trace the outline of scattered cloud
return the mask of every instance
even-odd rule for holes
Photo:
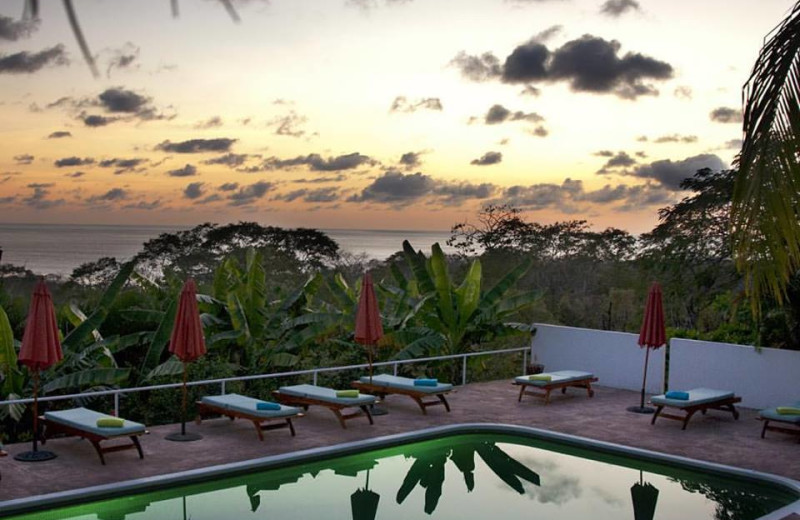
[[[86,115],[82,117],[82,119],[84,124],[89,127],[100,127],[105,126],[114,122],[121,118],[103,116],[99,115]]]
[[[423,109],[427,110],[442,111],[443,109],[442,103],[438,97],[426,98],[410,101],[404,96],[397,96],[393,101],[390,108],[390,112],[412,113]]]
[[[79,178],[84,176],[85,174],[85,172],[81,171],[75,171],[77,172],[69,173],[65,174],[66,177],[75,178]]]
[[[305,130],[299,128],[309,120],[306,117],[298,114],[292,110],[287,115],[277,117],[267,123],[267,127],[275,127],[275,135],[279,135],[299,138],[305,135]]]
[[[190,164],[186,164],[184,167],[176,169],[170,170],[166,174],[172,177],[182,177],[195,176],[197,173],[197,168]]]
[[[259,155],[241,154],[228,153],[208,160],[202,161],[203,164],[212,165],[224,165],[233,168],[242,166],[248,159],[252,157],[256,158],[260,157]]]
[[[105,168],[116,168],[114,174],[118,175],[124,173],[142,171],[144,170],[138,167],[148,163],[147,159],[141,158],[131,158],[127,159],[115,158],[98,161],[98,166]]]
[[[175,153],[193,153],[216,152],[228,152],[237,139],[225,138],[216,138],[214,139],[193,139],[174,143],[168,140],[162,142],[155,147],[158,150]]]
[[[694,143],[698,141],[698,137],[695,135],[688,135],[670,134],[668,135],[664,135],[653,139],[652,142],[657,144],[670,143]]]
[[[152,201],[141,201],[129,204],[123,205],[122,208],[125,209],[129,209],[149,211],[157,209],[162,206],[162,201],[159,199]]]
[[[34,19],[28,19],[16,20],[12,18],[0,15],[0,40],[15,41],[29,37],[32,33],[38,29],[38,20]]]
[[[287,202],[291,202],[295,200],[302,199],[303,202],[312,203],[323,203],[336,202],[339,198],[339,192],[338,188],[332,187],[325,187],[312,190],[304,189],[295,190],[275,197],[274,200],[281,200]]]
[[[491,51],[478,56],[471,56],[462,51],[450,63],[457,67],[465,78],[474,81],[500,80],[506,83],[567,82],[573,91],[600,94],[613,94],[621,98],[633,100],[642,95],[658,95],[658,91],[651,82],[673,78],[673,69],[670,64],[642,54],[629,52],[620,57],[621,44],[615,40],[608,40],[587,34],[580,38],[572,40],[551,51],[544,43],[533,39],[515,48],[502,63]]]
[[[253,184],[241,187],[226,197],[230,206],[243,206],[251,204],[260,199],[275,187],[272,183],[264,181],[259,181]]]
[[[472,160],[469,164],[480,166],[484,166],[497,164],[502,161],[502,153],[490,151],[485,153],[484,155],[477,159]]]
[[[478,184],[440,181],[419,172],[412,174],[406,174],[397,171],[389,170],[376,179],[359,193],[348,198],[348,202],[360,202],[383,203],[398,209],[430,196],[430,200],[443,205],[457,206],[470,199],[486,199],[494,192],[495,186],[488,183]]]
[[[738,109],[727,107],[718,107],[711,111],[709,116],[711,121],[722,123],[741,123],[743,119],[742,111]]]
[[[72,136],[71,132],[67,131],[57,131],[50,133],[47,138],[48,139],[57,139],[61,138],[72,137]]]
[[[541,89],[538,88],[532,85],[526,85],[520,93],[520,95],[538,97],[541,93]]]
[[[326,176],[310,178],[303,178],[292,180],[293,183],[304,184],[317,184],[333,182],[340,182],[345,180],[347,177],[343,174],[332,176]]]
[[[693,91],[691,87],[687,86],[679,86],[675,88],[673,93],[676,98],[684,100],[691,100],[693,97]]]
[[[264,160],[262,166],[264,169],[271,170],[289,168],[302,165],[307,165],[311,171],[337,171],[353,169],[363,165],[374,165],[378,162],[369,157],[353,151],[353,153],[332,157],[326,159],[318,154],[311,154],[304,156],[300,156],[290,159],[280,159],[276,157],[270,157]]]
[[[57,168],[68,167],[72,167],[88,165],[94,164],[95,160],[92,158],[82,158],[74,156],[56,160],[54,164]]]
[[[205,193],[203,189],[204,183],[202,182],[194,182],[187,185],[183,191],[184,197],[193,200],[202,197]]]
[[[595,153],[595,155],[608,158],[606,162],[601,169],[596,172],[598,174],[605,174],[618,173],[620,169],[628,168],[638,162],[626,152],[620,151],[615,154],[606,150]]]
[[[69,61],[66,54],[64,46],[60,44],[53,47],[37,52],[22,51],[14,54],[0,54],[0,74],[30,74],[50,66],[61,66],[68,65]]]
[[[140,48],[129,41],[120,48],[111,50],[111,57],[109,58],[106,73],[107,78],[111,77],[112,70],[126,70],[139,68],[137,62],[140,52]]]
[[[32,163],[35,158],[32,154],[22,154],[21,155],[17,155],[13,157],[13,159],[17,165],[28,165]]]
[[[239,186],[239,184],[235,182],[231,182],[233,183],[225,183],[221,185],[217,188],[221,191],[232,191],[236,190]]]
[[[400,165],[407,170],[415,169],[422,165],[421,156],[424,152],[407,152],[402,154],[399,160]]]
[[[726,169],[725,163],[717,156],[713,154],[701,154],[678,161],[673,161],[668,159],[655,161],[645,165],[638,166],[627,174],[644,179],[651,179],[656,181],[665,188],[672,191],[680,191],[680,183],[685,179],[694,176],[697,171],[704,168],[709,168],[715,171]]]
[[[102,194],[89,197],[86,201],[88,204],[92,204],[112,202],[120,201],[128,199],[129,195],[129,192],[123,188],[113,188]]]
[[[194,126],[195,129],[208,129],[221,127],[223,125],[223,121],[220,116],[214,116],[204,121],[197,122]]]
[[[619,17],[628,12],[633,11],[641,11],[641,8],[638,2],[634,0],[607,0],[601,5],[600,13],[612,17]]]
[[[64,198],[58,199],[49,199],[50,189],[55,185],[52,183],[33,183],[26,186],[34,191],[29,196],[22,199],[22,203],[36,210],[46,210],[63,205],[65,202]]]
[[[484,124],[491,125],[511,121],[526,121],[535,123],[544,121],[544,117],[535,112],[529,113],[525,113],[521,111],[512,111],[499,104],[495,104],[489,109],[484,117]]]

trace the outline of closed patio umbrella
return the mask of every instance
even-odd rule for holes
[[[380,314],[372,280],[370,273],[366,272],[363,277],[362,282],[361,292],[357,309],[355,331],[355,341],[366,346],[368,354],[370,382],[372,384],[373,366],[373,354],[372,349],[383,336],[383,329]]]
[[[649,414],[655,411],[652,407],[644,407],[647,370],[650,349],[656,349],[666,344],[666,337],[664,313],[663,309],[661,288],[659,282],[654,282],[649,290],[642,327],[638,341],[639,346],[646,349],[645,358],[643,381],[640,404],[639,406],[628,407],[627,410],[632,412]]]
[[[33,450],[15,455],[14,459],[27,462],[49,460],[57,457],[52,451],[38,451],[38,400],[39,372],[52,366],[63,358],[51,295],[42,279],[36,285],[32,296],[26,323],[22,344],[18,358],[18,363],[25,365],[33,374]]]
[[[198,310],[196,298],[196,284],[192,279],[188,279],[185,283],[181,293],[169,346],[169,351],[183,362],[182,409],[182,418],[181,431],[167,435],[166,439],[174,441],[191,441],[198,440],[203,437],[196,433],[186,433],[187,383],[187,365],[191,362],[205,354],[206,350],[202,326]]]

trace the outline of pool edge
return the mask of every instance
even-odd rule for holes
[[[223,476],[227,477],[259,469],[265,469],[305,462],[317,459],[344,456],[363,451],[378,449],[455,434],[488,433],[522,435],[584,448],[589,448],[616,455],[640,458],[648,461],[688,467],[710,473],[751,480],[757,480],[786,488],[800,495],[800,482],[787,477],[674,455],[637,448],[531,427],[493,423],[461,423],[361,440],[324,447],[309,449],[202,468],[76,489],[0,502],[0,517],[16,515],[106,498],[111,495],[121,493],[141,493],[166,486],[191,484]],[[791,513],[800,514],[800,499],[757,520],[781,520]]]

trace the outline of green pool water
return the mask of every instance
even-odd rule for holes
[[[686,470],[678,466],[640,461],[584,448],[513,435],[460,434],[325,460],[318,460],[200,483],[141,493],[12,517],[16,519],[175,520],[261,519],[384,520],[418,518],[523,520],[542,519],[585,519],[678,520],[693,519],[754,520],[798,499],[792,490],[773,484]]]

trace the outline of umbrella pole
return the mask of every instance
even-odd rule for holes
[[[372,384],[373,372],[373,360],[372,349],[372,345],[367,345],[368,357],[369,366],[369,370],[370,384]]]
[[[33,374],[33,381],[34,385],[33,392],[34,396],[33,409],[33,451],[35,454],[38,450],[38,439],[39,435],[38,428],[38,397],[39,375],[39,371],[35,370]]]
[[[641,393],[640,407],[644,409],[645,399],[645,393],[646,383],[647,371],[649,356],[650,346],[645,346],[646,350],[646,355],[644,367],[643,382]]]
[[[182,398],[182,416],[181,435],[186,436],[186,419],[187,397],[187,364],[185,361],[183,364],[183,375]]]

